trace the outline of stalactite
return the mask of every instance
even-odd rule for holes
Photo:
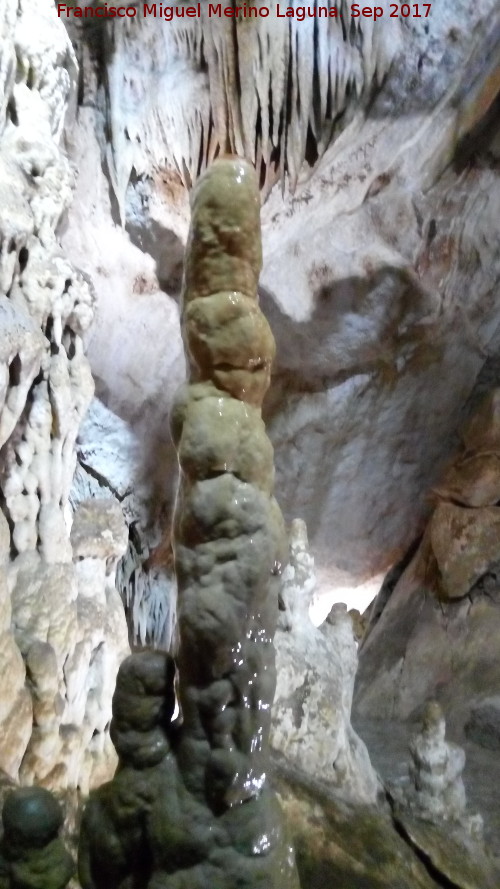
[[[154,166],[173,166],[188,187],[215,156],[228,150],[246,157],[256,165],[265,195],[277,180],[287,181],[293,192],[305,158],[312,164],[328,147],[343,116],[362,102],[384,77],[399,46],[398,20],[388,18],[389,4],[382,0],[385,15],[377,22],[365,17],[362,25],[352,18],[347,1],[315,0],[305,8],[314,10],[317,15],[303,19],[277,17],[278,0],[254,0],[253,8],[268,7],[269,15],[262,18],[209,16],[207,4],[203,4],[201,19],[176,18],[159,28],[156,20],[140,17],[131,25],[111,25],[109,60],[107,67],[111,153],[109,158],[123,216],[123,198],[132,167],[139,175]],[[339,17],[326,17],[323,12],[337,6]],[[148,89],[137,90],[137,83],[146,80]],[[189,77],[180,76],[189,68]],[[314,146],[308,154],[308,141]]]

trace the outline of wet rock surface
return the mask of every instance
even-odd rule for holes
[[[283,518],[272,495],[273,455],[260,416],[261,401],[269,384],[273,342],[259,312],[256,291],[260,265],[260,208],[255,171],[245,162],[229,158],[213,163],[193,192],[191,231],[183,285],[185,337],[191,354],[193,383],[181,389],[172,414],[172,432],[181,470],[174,527],[174,551],[179,593],[178,695],[182,724],[171,723],[175,700],[173,660],[160,652],[133,655],[121,665],[113,703],[112,737],[121,762],[114,780],[91,796],[83,818],[78,868],[83,889],[116,889],[130,885],[160,889],[235,889],[295,889],[299,883],[278,803],[268,781],[270,711],[276,683],[273,641],[278,615],[278,573],[286,556]],[[227,293],[222,312],[210,308],[213,293]],[[248,326],[257,333],[247,340]],[[188,310],[201,302],[195,315]],[[225,330],[224,311],[231,329]]]
[[[452,837],[449,829],[415,819],[406,812],[392,811],[389,805],[378,807],[349,806],[322,786],[312,781],[297,769],[277,760],[274,764],[276,785],[291,830],[296,850],[297,862],[302,889],[319,889],[323,886],[334,886],[340,889],[382,889],[389,886],[401,889],[435,889],[452,886],[456,889],[492,889],[497,885],[500,872],[492,860],[485,860],[484,851],[464,835]]]
[[[0,886],[4,889],[65,889],[74,873],[75,867],[74,861],[59,836],[64,820],[62,808],[52,794],[43,788],[33,787],[26,787],[9,791],[4,800],[2,811],[3,834],[0,840]]]

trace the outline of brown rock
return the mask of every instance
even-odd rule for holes
[[[451,503],[441,503],[437,507],[430,521],[429,527],[430,541],[440,574],[440,591],[445,598],[454,599],[463,597],[487,570],[490,565],[500,560],[500,507],[487,507],[477,510],[470,510]]]
[[[467,451],[473,452],[478,451],[500,451],[500,387],[491,391],[482,402],[479,408],[467,425],[462,435],[462,440]]]
[[[432,490],[442,499],[448,499],[460,504],[471,507],[494,506],[500,499],[500,449],[498,453],[480,453],[461,459],[453,464],[445,475],[442,482]]]

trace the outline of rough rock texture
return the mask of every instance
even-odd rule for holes
[[[448,824],[445,828],[419,821],[405,812],[392,812],[382,807],[352,806],[342,801],[321,783],[312,781],[288,764],[274,763],[275,783],[291,830],[296,852],[301,889],[315,889],[322,886],[343,889],[385,889],[392,886],[401,889],[434,889],[452,886],[456,889],[495,889],[499,881],[499,872],[495,864],[470,837],[453,835]]]
[[[439,700],[452,727],[462,730],[472,708],[481,705],[482,700],[497,693],[500,680],[497,652],[500,629],[500,590],[498,536],[495,530],[500,508],[495,505],[495,491],[500,479],[500,459],[499,390],[495,389],[483,399],[461,433],[461,447],[434,490],[438,501],[422,540],[382,609],[374,608],[374,617],[360,652],[360,665],[356,682],[355,709],[362,715],[380,718],[391,715],[405,719],[417,714],[425,701],[431,698]]]
[[[290,560],[284,571],[281,595],[283,608],[275,637],[277,684],[272,713],[271,743],[273,747],[310,776],[334,788],[339,795],[358,802],[375,803],[380,785],[365,746],[349,724],[357,661],[357,650],[351,619],[344,606],[334,606],[328,620],[318,629],[312,624],[309,611],[316,584],[314,561],[308,550],[307,530],[303,521],[295,519],[290,530]]]
[[[0,720],[2,727],[0,738],[0,760],[2,770],[11,776],[17,774],[31,734],[32,724],[32,703],[30,694],[25,685],[25,668],[23,659],[11,630],[11,608],[10,593],[7,581],[7,572],[10,550],[10,535],[8,525],[2,513],[0,513],[0,647],[1,658],[0,679]]]
[[[382,0],[381,7],[387,13],[381,21],[360,17],[347,29],[348,4],[343,0],[336,5],[341,15],[317,19],[296,13],[292,19],[278,16],[279,3],[257,0],[253,8],[268,10],[256,25],[255,12],[235,17],[211,16],[203,4],[201,18],[171,17],[168,26],[160,27],[154,18],[138,15],[133,29],[118,28],[108,31],[106,45],[109,55],[110,164],[118,199],[121,204],[132,168],[139,174],[168,161],[188,186],[210,160],[228,149],[253,161],[266,190],[286,175],[294,189],[304,160],[321,154],[360,101],[367,105],[372,88],[382,81],[399,46],[399,22],[389,20],[389,4]],[[140,101],[135,84],[124,64],[133,54],[138,42],[148,49],[147,74],[152,87],[147,102]],[[252,88],[240,90],[240,83],[252,84]],[[166,71],[162,59],[171,60]],[[327,0],[323,8],[336,6]],[[172,90],[179,95],[171,102]],[[180,86],[179,73],[185,76]]]
[[[415,852],[425,863],[439,886],[451,886],[461,889],[493,889],[499,884],[500,872],[497,863],[486,854],[482,846],[462,832],[451,830],[448,823],[445,827],[437,828],[436,824],[417,819],[403,810],[394,814],[394,821],[400,834],[405,838]]]
[[[109,724],[114,681],[120,661],[128,652],[128,638],[123,606],[114,585],[117,558],[124,553],[127,536],[125,524],[119,511],[114,513],[115,537],[112,532],[109,504],[95,501],[81,504],[75,515],[71,536],[75,551],[75,564],[47,563],[34,552],[17,558],[10,571],[13,582],[12,607],[16,641],[25,660],[26,672],[33,703],[33,730],[20,767],[20,779],[27,783],[37,782],[54,789],[64,787],[78,787],[83,791],[107,777],[114,768],[116,760],[109,736]],[[103,534],[98,534],[99,522],[104,525]]]
[[[174,663],[165,653],[145,651],[128,657],[120,666],[113,703],[112,737],[119,757],[119,767],[113,780],[103,785],[91,794],[82,819],[78,859],[79,878],[83,889],[111,889],[124,885],[146,886],[153,869],[152,852],[147,832],[147,823],[155,803],[160,810],[167,802],[174,806],[176,785],[175,761],[170,753],[171,723],[175,700],[173,691]],[[200,839],[197,834],[193,844],[190,839],[191,830],[187,828],[185,838],[187,852],[192,851]]]
[[[50,792],[42,788],[32,787],[13,790],[6,796],[2,811],[3,835],[0,844],[0,886],[4,889],[65,889],[74,873],[75,867],[74,861],[58,835],[64,820],[62,809]]]
[[[259,412],[269,382],[275,343],[267,322],[258,307],[256,290],[261,264],[259,205],[256,175],[249,164],[236,159],[214,162],[193,193],[191,231],[183,287],[183,323],[195,381],[180,393],[171,419],[173,436],[178,452],[181,475],[175,523],[175,560],[179,589],[179,698],[184,721],[177,759],[184,784],[196,801],[207,806],[207,825],[232,818],[236,827],[224,863],[210,850],[207,855],[208,872],[213,872],[212,881],[234,885],[283,887],[296,881],[281,828],[279,812],[266,782],[271,708],[276,682],[273,641],[278,615],[277,577],[285,557],[283,519],[272,493],[274,477],[272,448]],[[190,885],[203,885],[195,868]]]
[[[302,515],[308,527],[321,589],[353,586],[383,571],[399,558],[424,524],[429,505],[426,498],[450,452],[460,412],[486,359],[499,351],[500,311],[495,296],[500,273],[495,234],[500,202],[496,124],[498,5],[494,0],[433,2],[429,17],[364,21],[356,51],[365,59],[371,32],[377,48],[390,41],[383,67],[394,49],[393,64],[379,90],[374,89],[369,114],[351,89],[345,117],[334,126],[336,137],[314,168],[302,166],[294,195],[273,189],[262,211],[264,253],[261,298],[279,346],[265,412],[276,456],[277,492],[287,521]],[[93,278],[99,301],[98,316],[88,338],[89,356],[105,404],[140,430],[146,465],[158,440],[182,370],[178,312],[179,266],[187,233],[187,196],[177,170],[199,160],[197,137],[208,141],[213,131],[199,126],[211,102],[218,110],[217,124],[229,130],[250,126],[256,109],[266,114],[269,81],[276,87],[272,108],[293,108],[301,122],[290,144],[299,159],[306,121],[323,111],[309,100],[329,65],[331,90],[349,72],[350,37],[336,49],[330,40],[339,30],[322,19],[283,23],[269,15],[266,20],[233,22],[238,42],[245,31],[250,56],[239,55],[242,108],[251,110],[241,121],[231,115],[235,58],[226,52],[225,23],[215,17],[200,41],[199,22],[138,20],[126,29],[109,20],[99,32],[111,52],[101,81],[109,83],[106,106],[96,84],[96,31],[79,30],[76,41],[83,71],[77,121],[68,132],[71,154],[80,169],[79,190],[63,237],[67,251]],[[300,69],[292,72],[301,86],[300,108],[282,85],[279,50],[284,32]],[[105,175],[99,171],[99,136],[103,154],[117,172],[116,191],[122,195],[133,165],[122,209],[126,229],[119,229]],[[170,480],[176,471],[174,455],[166,449],[162,469]],[[250,145],[262,145],[266,128],[264,118]],[[352,80],[361,86],[367,70],[363,61]],[[311,127],[309,146],[321,143],[320,131]],[[215,41],[220,54],[199,62]],[[168,346],[155,334],[169,323]],[[107,142],[101,126],[104,114],[113,137]],[[229,79],[220,83],[225,58]],[[272,26],[271,52],[265,40]],[[246,74],[251,56],[253,75]]]
[[[485,699],[471,708],[471,712],[468,720],[465,726],[465,732],[468,738],[481,746],[492,750],[496,750],[500,749],[500,696],[496,696]]]
[[[60,145],[65,116],[76,82],[76,61],[68,36],[50,0],[42,0],[35,8],[23,0],[6,0],[1,9],[0,120],[0,299],[1,348],[0,447],[1,562],[10,555],[1,590],[2,671],[0,767],[23,782],[86,791],[91,783],[108,775],[116,760],[109,739],[111,696],[118,663],[128,650],[124,613],[113,587],[115,564],[127,545],[122,517],[103,506],[81,507],[74,521],[72,548],[69,494],[76,462],[75,443],[79,426],[93,394],[93,380],[83,349],[83,335],[92,320],[94,297],[86,279],[61,252],[56,231],[72,197],[75,174]]]
[[[250,164],[235,158],[215,161],[193,192],[190,247],[184,273],[183,320],[195,381],[180,391],[171,420],[181,471],[175,522],[175,560],[179,589],[179,702],[183,718],[180,728],[171,723],[174,708],[173,663],[167,655],[150,653],[133,656],[122,665],[113,702],[112,737],[121,760],[115,779],[91,797],[82,826],[79,870],[84,889],[130,885],[174,889],[298,887],[293,856],[284,836],[279,807],[268,783],[268,739],[275,678],[273,639],[278,613],[277,576],[283,556],[283,520],[272,494],[273,456],[260,415],[260,405],[268,385],[275,342],[255,299],[261,260],[258,189],[255,173]]]
[[[94,398],[79,431],[77,442],[78,461],[70,495],[71,504],[74,510],[80,502],[89,498],[108,499],[110,503],[120,508],[128,526],[125,555],[120,559],[117,570],[116,584],[126,608],[131,643],[143,645],[150,644],[168,649],[172,641],[175,619],[176,588],[170,535],[171,515],[164,502],[163,486],[158,481],[158,473],[144,472],[142,439],[133,425],[115,414],[98,399]]]
[[[465,763],[465,752],[461,747],[445,740],[446,725],[441,708],[437,702],[431,701],[425,707],[421,728],[410,740],[409,748],[411,759],[409,766],[410,783],[403,793],[398,793],[396,798],[418,818],[437,823],[448,821],[455,830],[463,830],[475,839],[481,841],[483,821],[480,815],[466,815],[466,796],[462,776]]]

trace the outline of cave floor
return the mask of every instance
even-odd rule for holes
[[[486,844],[496,858],[500,858],[500,796],[498,790],[500,783],[500,751],[486,749],[461,738],[459,742],[466,752],[466,763],[463,776],[467,797],[468,813],[480,812],[484,820],[484,835]],[[384,781],[402,783],[408,780],[408,741],[414,730],[412,726],[405,725],[394,721],[361,719],[356,717],[352,725],[367,745],[372,763]]]

